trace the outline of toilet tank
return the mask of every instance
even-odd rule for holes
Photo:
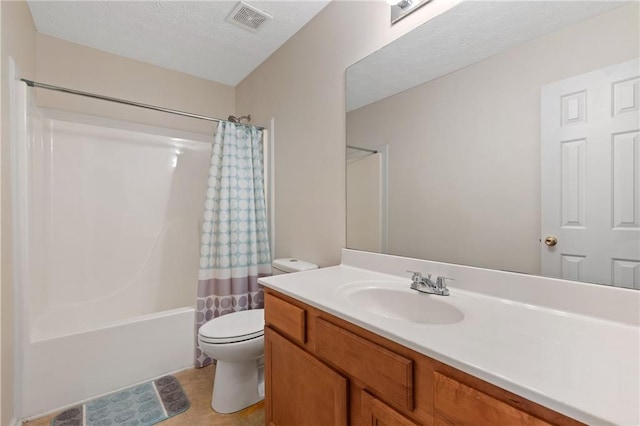
[[[317,269],[318,265],[305,261],[293,258],[282,258],[276,259],[272,262],[272,275],[278,275],[286,273],[297,272],[308,270]]]

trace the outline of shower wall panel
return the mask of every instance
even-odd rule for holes
[[[29,292],[29,315],[32,322],[31,337],[36,340],[83,331],[121,320],[194,304],[199,254],[199,228],[209,166],[210,137],[141,126],[49,110],[34,113],[30,158],[30,244],[31,280]],[[67,321],[71,316],[79,321]]]

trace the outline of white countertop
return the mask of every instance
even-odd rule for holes
[[[340,291],[345,285],[358,281],[382,281],[387,286],[397,285],[400,290],[408,288],[410,279],[343,265],[321,269],[258,279],[261,284],[313,306],[412,349],[556,411],[591,425],[615,424],[624,425],[640,425],[640,330],[639,326],[514,301],[450,286],[451,296],[434,296],[464,312],[464,319],[458,323],[438,325],[420,324],[382,317],[351,305]]]

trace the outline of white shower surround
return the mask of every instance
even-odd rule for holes
[[[28,145],[16,158],[18,186],[26,196],[18,203],[27,218],[16,233],[28,241],[17,264],[22,285],[19,308],[22,319],[21,342],[21,418],[29,418],[143,381],[192,366],[195,340],[194,309],[198,267],[199,233],[211,145],[212,137],[30,107],[23,122]]]

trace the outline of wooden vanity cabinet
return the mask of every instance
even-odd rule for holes
[[[325,426],[341,425],[372,426],[461,425],[580,425],[581,423],[458,370],[306,304],[270,289],[265,289],[265,349],[266,425]]]

